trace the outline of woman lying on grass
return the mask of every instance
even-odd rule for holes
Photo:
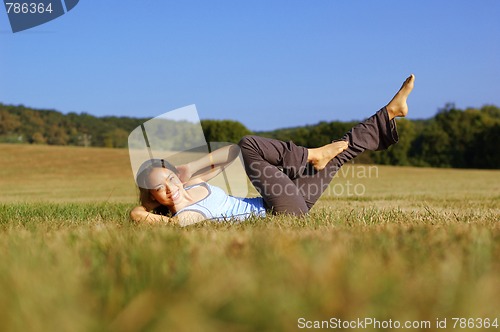
[[[215,151],[196,161],[175,167],[165,160],[155,159],[147,161],[140,168],[136,181],[139,187],[141,205],[131,210],[131,218],[138,222],[172,222],[184,226],[204,220],[243,220],[252,216],[264,216],[268,213],[283,213],[295,215],[302,215],[308,212],[326,189],[333,177],[343,164],[366,150],[384,150],[399,140],[394,118],[407,116],[408,108],[406,101],[413,88],[415,77],[412,75],[406,79],[401,88],[389,103],[372,116],[354,127],[339,140],[318,148],[307,148],[298,146],[293,143],[255,136],[244,136],[238,145],[229,146]],[[241,148],[246,173],[261,196],[254,198],[240,198],[227,195],[222,189],[206,183],[237,157]]]

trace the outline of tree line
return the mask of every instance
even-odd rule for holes
[[[493,105],[486,105],[480,108],[468,108],[464,110],[456,108],[454,104],[448,103],[432,118],[424,120],[397,119],[397,125],[399,136],[399,143],[384,151],[363,153],[357,160],[367,163],[385,164],[407,166],[446,167],[463,168],[477,168],[500,169],[500,108]],[[316,125],[275,130],[264,135],[283,140],[293,139],[298,145],[313,146],[318,146],[329,143],[334,138],[339,138],[358,122],[321,122]]]
[[[464,110],[456,108],[454,104],[446,104],[433,118],[422,120],[398,119],[397,125],[401,142],[382,152],[366,152],[358,159],[363,162],[382,164],[465,168],[483,168],[496,169],[500,168],[500,108],[493,105],[487,105],[480,108],[468,108]],[[54,110],[39,110],[20,105],[16,106],[0,104],[0,143],[17,143],[127,148],[129,134],[136,128],[150,119],[112,116],[96,117],[86,113],[75,113],[63,114]],[[259,135],[288,141],[292,140],[299,145],[314,147],[329,143],[332,139],[339,138],[357,122],[322,121],[317,124],[255,133]],[[253,133],[239,122],[228,120],[201,120],[201,125],[207,142],[238,142],[242,136]]]

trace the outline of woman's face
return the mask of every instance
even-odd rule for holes
[[[171,170],[163,168],[154,168],[151,172],[148,179],[148,183],[151,195],[158,203],[170,207],[180,204],[183,200],[185,191],[183,185],[176,174],[171,171]]]

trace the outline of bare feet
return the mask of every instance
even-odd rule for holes
[[[321,170],[326,167],[329,161],[333,159],[336,156],[343,151],[347,149],[348,145],[347,141],[336,141],[321,147],[320,148],[308,149],[308,162],[310,162],[316,170]]]
[[[415,77],[412,73],[405,81],[400,89],[386,107],[389,116],[389,120],[391,120],[395,117],[403,117],[407,115],[408,111],[408,106],[406,102],[407,99],[414,86]]]

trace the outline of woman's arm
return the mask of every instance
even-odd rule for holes
[[[232,144],[216,150],[197,160],[177,167],[179,171],[179,177],[183,183],[187,184],[193,180],[196,182],[203,181],[207,181],[213,178],[220,173],[223,169],[229,165],[238,157],[240,150],[238,145]]]
[[[143,206],[137,206],[130,212],[130,216],[133,221],[138,222],[144,222],[152,224],[160,223],[172,223],[176,224],[174,218],[170,218],[166,216],[161,215],[150,212]]]
[[[130,213],[132,220],[136,222],[145,222],[151,224],[156,224],[161,223],[178,225],[183,227],[197,223],[206,219],[201,214],[193,211],[188,211],[180,213],[179,215],[172,218],[165,216],[149,212],[142,206],[136,206]]]

